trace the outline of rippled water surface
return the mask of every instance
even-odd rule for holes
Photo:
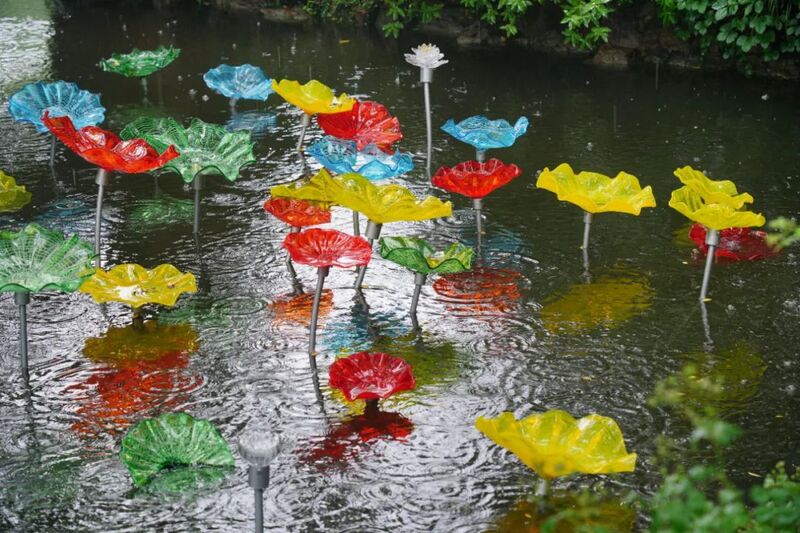
[[[316,78],[351,94],[384,102],[400,119],[405,136],[400,147],[416,154],[418,169],[401,181],[418,194],[449,195],[431,188],[424,172],[424,118],[417,70],[403,63],[402,54],[421,37],[384,42],[365,30],[275,26],[251,16],[226,15],[189,3],[182,9],[121,11],[55,9],[41,0],[0,2],[0,167],[33,191],[33,203],[18,214],[0,216],[1,229],[16,229],[32,221],[91,239],[96,188],[88,165],[59,146],[54,172],[48,166],[49,139],[10,119],[4,102],[26,81],[65,79],[102,94],[109,128],[116,130],[140,115],[194,118],[253,129],[258,160],[234,183],[211,177],[203,196],[200,242],[192,236],[192,193],[175,174],[116,176],[106,196],[104,249],[110,262],[172,263],[199,276],[200,291],[169,310],[153,310],[149,327],[163,337],[163,351],[142,362],[110,359],[113,343],[125,344],[130,315],[120,306],[99,307],[83,294],[37,294],[30,305],[31,395],[19,380],[16,308],[8,294],[0,299],[0,530],[61,531],[242,531],[252,527],[252,497],[242,464],[220,484],[175,497],[135,490],[118,456],[119,440],[129,425],[144,417],[177,410],[212,420],[231,443],[247,424],[262,420],[293,436],[293,446],[278,458],[265,499],[267,525],[274,531],[475,531],[512,529],[534,491],[536,475],[476,431],[474,418],[510,410],[520,415],[559,407],[579,416],[596,411],[619,421],[629,449],[640,454],[636,473],[600,479],[613,494],[652,491],[659,478],[653,459],[657,434],[686,435],[682,421],[645,403],[655,384],[688,362],[736,377],[722,411],[746,431],[731,453],[729,468],[737,482],[747,485],[782,458],[797,465],[800,403],[797,392],[800,301],[796,251],[752,264],[720,264],[715,268],[706,327],[697,302],[702,267],[688,246],[686,220],[666,206],[677,166],[692,164],[719,178],[731,178],[756,197],[755,207],[769,217],[797,214],[800,160],[800,98],[797,85],[687,72],[654,71],[600,70],[564,59],[533,56],[523,51],[466,51],[441,40],[450,63],[437,71],[432,90],[434,124],[479,113],[511,119],[527,115],[532,126],[513,148],[491,153],[523,168],[523,176],[487,198],[483,257],[474,275],[430,280],[418,307],[421,334],[415,334],[407,314],[414,276],[378,258],[369,267],[363,299],[352,292],[353,271],[332,270],[322,304],[318,361],[323,403],[318,403],[306,350],[310,297],[295,296],[280,245],[287,229],[261,209],[269,187],[298,177],[303,169],[291,150],[299,130],[298,112],[273,95],[265,104],[240,102],[233,117],[227,100],[205,88],[201,74],[221,62],[257,64],[273,77]],[[584,275],[580,248],[582,220],[579,210],[533,187],[537,170],[563,162],[610,174],[625,169],[653,187],[660,207],[635,216],[597,215],[592,234],[589,276]],[[414,367],[419,387],[384,403],[381,419],[366,420],[327,388],[327,369],[336,355],[367,348],[405,357]],[[103,72],[95,64],[112,52],[154,47],[160,43],[180,46],[181,58],[149,79],[146,96],[138,81]],[[475,241],[475,220],[468,201],[453,196],[454,217],[435,222],[386,225],[384,235],[421,235],[438,244]],[[434,168],[470,158],[472,151],[435,129]],[[598,482],[581,476],[555,484],[565,492]],[[349,230],[350,212],[335,210],[332,227]],[[297,267],[305,292],[313,289],[315,272]]]

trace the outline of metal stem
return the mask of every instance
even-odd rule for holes
[[[248,483],[254,490],[255,531],[257,533],[263,533],[263,498],[264,490],[268,487],[269,481],[269,467],[258,467],[251,464],[248,468]]]
[[[430,91],[429,87],[431,82],[423,82],[424,97],[425,105],[426,128],[427,134],[427,151],[426,168],[429,176],[431,172],[432,146],[432,121],[431,112]]]
[[[194,189],[194,209],[193,232],[195,235],[199,234],[201,209],[201,192],[203,188],[203,177],[200,175],[196,175],[193,181]]]
[[[426,281],[427,275],[423,273],[415,273],[414,281],[415,285],[414,292],[412,297],[411,308],[410,312],[412,317],[416,317],[418,303],[421,291],[422,288]]]
[[[306,132],[310,124],[311,120],[311,116],[303,112],[301,119],[301,131],[296,148],[296,152],[303,152],[303,144]]]
[[[27,306],[30,300],[30,294],[28,291],[14,292],[15,304],[19,307],[20,319],[20,331],[19,335],[20,345],[20,349],[21,369],[23,380],[26,386],[29,384],[28,357],[27,317]]]
[[[95,241],[94,246],[95,256],[95,264],[96,268],[101,268],[102,263],[101,250],[101,239],[102,211],[105,185],[107,187],[109,180],[109,173],[104,169],[98,169],[95,181],[98,186],[98,192],[96,208],[95,227]]]
[[[230,111],[232,115],[235,114],[236,110],[236,106],[237,100],[236,98],[230,98],[229,103]]]
[[[705,242],[708,246],[700,296],[700,301],[703,302],[707,301],[708,288],[713,264],[715,256],[715,250],[719,243],[719,232],[716,230],[711,230],[707,229],[706,239]]]
[[[141,83],[143,90],[143,91],[145,98],[147,97],[148,93],[148,88],[147,77],[142,77],[141,79]]]
[[[479,163],[483,163],[485,162],[486,154],[485,150],[482,150],[476,149],[476,159]]]
[[[483,232],[482,223],[482,199],[473,199],[473,205],[475,212],[476,221],[477,241],[477,247],[478,255],[480,255],[482,246],[482,236]]]
[[[364,237],[366,237],[371,247],[373,246],[375,240],[379,237],[382,226],[382,224],[377,224],[370,220],[369,219]],[[367,267],[367,264],[362,266],[358,267],[358,275],[354,287],[357,291],[361,290]]]
[[[592,213],[584,212],[584,231],[582,247],[583,264],[584,268],[584,273],[588,278],[590,265],[589,264],[589,239],[591,227],[592,219]]]
[[[329,267],[322,267],[318,269],[318,278],[314,297],[313,301],[311,319],[309,329],[310,336],[309,341],[309,356],[314,357],[315,351],[318,315],[321,298],[324,285],[324,281],[329,272]]]
[[[54,162],[56,146],[56,136],[51,134],[50,158],[50,166],[52,167],[54,166]]]
[[[356,237],[360,236],[360,224],[359,215],[358,211],[353,210],[352,212],[353,220],[353,232]]]

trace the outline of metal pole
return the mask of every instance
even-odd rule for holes
[[[236,111],[236,107],[237,99],[232,97],[229,101],[230,113],[233,115]]]
[[[421,290],[426,281],[427,274],[416,272],[414,280],[415,286],[411,304],[411,310],[410,312],[412,317],[416,317],[417,308]]]
[[[195,211],[194,209],[193,232],[195,235],[199,234],[201,208],[200,210],[201,198],[201,192],[203,188],[203,176],[199,175],[196,175],[193,181],[194,189],[194,203]]]
[[[370,220],[369,219],[364,237],[366,237],[371,247],[373,246],[375,240],[379,237],[382,226],[382,224],[377,224]],[[366,272],[367,265],[358,267],[358,273],[354,288],[360,292]]]
[[[248,467],[248,483],[254,490],[255,529],[255,533],[263,533],[263,498],[264,490],[268,487],[269,481],[269,467],[257,467],[252,465]]]
[[[148,94],[148,88],[147,77],[142,77],[141,80],[141,84],[143,89],[144,97],[146,98]]]
[[[431,68],[422,67],[420,70],[420,81],[423,85],[424,94],[427,140],[427,151],[426,168],[429,176],[431,172],[432,146],[432,120],[431,113],[430,90],[430,85],[433,79],[433,69]]]
[[[52,167],[54,166],[54,162],[56,146],[56,136],[51,134],[50,158],[50,166]]]
[[[109,182],[109,173],[106,169],[98,169],[95,181],[98,186],[98,192],[96,208],[95,227],[95,241],[94,246],[95,256],[95,264],[96,268],[101,268],[102,263],[101,250],[101,235],[102,213],[104,190]]]
[[[486,154],[485,150],[476,149],[476,159],[479,163],[483,163],[485,162]]]
[[[707,295],[711,272],[715,256],[715,250],[719,243],[719,231],[710,229],[707,228],[707,232],[705,242],[708,247],[706,260],[703,277],[700,296],[700,301],[703,302],[707,301]]]
[[[293,279],[293,284],[298,284],[296,269],[295,271],[291,257],[288,253],[287,255],[286,262],[287,268],[290,274]],[[290,229],[290,233],[299,233],[301,230],[301,228],[292,226]]]
[[[589,266],[589,256],[588,252],[589,246],[589,239],[591,227],[592,219],[592,213],[584,212],[584,232],[582,246],[583,262],[585,273],[588,274]]]
[[[296,148],[296,152],[303,152],[303,144],[307,128],[309,127],[311,120],[311,116],[303,112],[301,119],[301,131]]]
[[[15,304],[19,307],[20,319],[20,353],[22,377],[26,386],[29,384],[28,357],[27,319],[27,311],[26,307],[30,301],[30,294],[28,291],[14,292]]]
[[[353,210],[352,212],[353,220],[353,232],[356,237],[360,236],[360,224],[359,215],[358,211]]]
[[[482,199],[473,199],[473,207],[475,211],[476,221],[477,240],[477,244],[478,254],[480,255],[482,244],[482,236],[483,232],[482,225]]]
[[[329,267],[320,267],[318,270],[318,277],[315,294],[313,301],[311,319],[309,329],[310,336],[309,341],[309,355],[314,358],[315,352],[317,325],[319,308],[325,279],[329,272]]]

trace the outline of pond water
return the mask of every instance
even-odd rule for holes
[[[158,364],[119,370],[90,356],[106,349],[98,337],[124,338],[129,315],[122,306],[99,307],[84,294],[36,294],[30,306],[31,394],[21,385],[17,349],[17,310],[8,294],[0,297],[0,530],[59,531],[242,531],[252,528],[253,509],[243,461],[220,485],[175,497],[135,489],[118,457],[120,439],[131,422],[163,412],[182,411],[213,421],[232,445],[248,423],[263,421],[292,436],[294,444],[277,459],[265,498],[266,523],[274,531],[481,531],[507,528],[535,488],[536,476],[509,453],[492,444],[474,428],[475,417],[510,410],[518,415],[558,408],[579,416],[594,412],[616,419],[629,449],[640,454],[636,472],[598,479],[579,476],[555,484],[564,493],[601,483],[614,495],[652,492],[660,479],[653,461],[657,435],[686,436],[687,426],[672,413],[650,408],[646,402],[656,383],[691,362],[730,378],[723,414],[745,430],[729,457],[729,472],[744,487],[782,460],[799,462],[800,396],[797,391],[800,296],[796,250],[762,262],[716,265],[705,325],[697,299],[703,269],[688,243],[686,220],[667,206],[676,168],[688,164],[736,181],[768,218],[797,214],[800,188],[800,92],[796,84],[690,72],[596,69],[576,61],[513,50],[466,51],[440,39],[450,63],[438,70],[432,88],[435,168],[471,158],[474,152],[437,129],[447,119],[484,113],[496,118],[529,117],[530,130],[511,148],[490,153],[524,169],[521,177],[485,200],[485,238],[480,281],[438,280],[425,286],[419,308],[420,335],[415,335],[408,315],[414,276],[377,258],[367,272],[363,300],[351,290],[355,272],[332,269],[322,307],[318,358],[323,404],[317,402],[307,355],[308,300],[294,299],[281,245],[286,227],[261,209],[269,187],[297,178],[303,169],[292,151],[299,129],[298,113],[274,94],[265,104],[240,102],[233,117],[226,99],[205,88],[201,74],[222,62],[259,64],[272,77],[306,80],[310,75],[340,90],[386,104],[404,126],[401,148],[416,154],[417,170],[398,181],[418,193],[453,199],[454,217],[434,222],[386,225],[383,235],[420,235],[438,244],[475,241],[475,222],[469,201],[433,189],[424,171],[425,125],[418,70],[404,63],[402,54],[425,37],[408,34],[395,43],[363,29],[280,26],[187,3],[184,8],[121,10],[51,8],[45,1],[10,0],[0,4],[0,167],[34,192],[33,202],[19,214],[0,216],[1,229],[17,229],[32,221],[91,239],[96,188],[89,166],[59,145],[54,172],[48,167],[49,139],[8,117],[5,102],[26,81],[66,79],[101,95],[112,131],[145,114],[253,127],[258,160],[234,184],[214,177],[206,181],[199,243],[192,236],[192,193],[175,174],[115,176],[106,196],[104,250],[111,263],[174,264],[199,276],[200,292],[153,316],[176,343],[200,343],[193,356],[168,353]],[[581,259],[582,216],[577,208],[533,187],[538,170],[565,162],[611,175],[625,169],[653,187],[659,205],[637,217],[610,214],[594,217],[588,280]],[[420,387],[384,403],[385,425],[370,435],[342,399],[327,388],[327,369],[336,354],[378,349],[405,357],[414,367]],[[97,62],[112,53],[161,44],[180,46],[181,58],[149,80],[147,96],[138,81],[99,70]],[[337,209],[331,227],[350,230],[350,212]],[[312,290],[316,273],[300,265],[297,270],[307,292]]]

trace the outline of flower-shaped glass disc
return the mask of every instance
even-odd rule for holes
[[[341,268],[348,268],[366,265],[371,260],[372,249],[368,242],[360,237],[354,237],[336,230],[331,230],[312,228],[299,233],[291,233],[286,236],[283,245],[288,251],[292,260],[298,263],[318,268],[324,268],[333,266]]]
[[[135,308],[148,304],[156,304],[173,307],[181,294],[185,292],[193,293],[197,291],[195,276],[190,273],[183,273],[171,264],[163,264],[149,270],[137,264],[120,264],[107,271],[98,268],[93,277],[83,284],[81,291],[92,296],[96,302],[103,303],[115,301],[123,303]]]
[[[341,390],[349,402],[358,399],[368,400],[385,399],[398,392],[413,389],[416,385],[410,365],[403,360],[384,353],[359,352],[350,356],[338,359],[330,366],[329,373],[330,386]]]
[[[6,174],[0,170],[0,213],[11,212],[19,210],[30,202],[32,198],[32,194],[26,190],[24,186],[18,185],[13,177]]]
[[[273,197],[264,203],[264,209],[277,218],[293,227],[301,227],[329,223],[331,220],[331,213],[329,208],[326,204],[293,198]]]
[[[321,113],[317,116],[317,122],[326,134],[341,139],[356,141],[357,150],[363,150],[367,145],[374,144],[384,151],[390,152],[392,144],[402,139],[399,120],[391,115],[386,107],[376,102],[366,101],[362,102],[356,101],[350,111],[329,114]]]
[[[343,93],[337,97],[331,88],[316,80],[311,80],[302,86],[297,80],[272,80],[272,87],[284,100],[302,110],[309,115],[320,113],[337,113],[351,110],[355,103],[354,99]]]
[[[25,86],[10,98],[8,106],[9,112],[16,121],[28,122],[34,125],[39,133],[47,133],[48,129],[41,120],[45,110],[52,117],[69,116],[76,128],[97,125],[104,120],[105,108],[101,105],[99,95],[81,89],[74,83],[60,81],[49,83],[39,81]]]
[[[124,54],[112,54],[112,56],[101,61],[100,66],[104,71],[116,73],[128,77],[144,77],[164,68],[176,59],[180,54],[180,49],[160,46],[155,50],[143,50],[133,49],[130,53]]]
[[[248,64],[234,66],[223,64],[208,70],[202,77],[209,88],[226,97],[237,99],[245,99],[265,101],[273,92],[271,79],[267,78],[261,68]]]
[[[510,182],[520,174],[521,170],[515,164],[506,164],[497,159],[491,159],[485,162],[468,161],[460,163],[451,168],[447,167],[440,168],[432,178],[432,184],[445,190],[475,199],[483,198],[498,188]]]
[[[380,253],[382,257],[418,273],[425,274],[432,274],[459,273],[469,270],[474,252],[471,248],[455,243],[442,252],[436,252],[424,239],[413,237],[386,237],[380,239]]]
[[[505,119],[491,120],[484,116],[472,116],[456,124],[451,118],[442,126],[442,130],[460,141],[471,145],[478,150],[484,151],[490,149],[509,147],[513,145],[517,138],[526,133],[529,123],[528,118],[520,117],[513,126]]]
[[[343,140],[332,137],[326,136],[316,142],[307,149],[308,153],[327,169],[338,174],[357,173],[371,180],[382,180],[402,175],[413,170],[414,166],[411,155],[398,151],[391,154],[383,151],[375,145],[368,145],[363,150],[359,150],[355,141]]]

